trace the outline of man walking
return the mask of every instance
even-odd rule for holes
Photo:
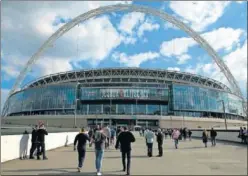
[[[91,142],[94,142],[95,146],[95,156],[96,156],[95,160],[95,164],[97,172],[97,175],[102,175],[101,173],[102,163],[104,152],[105,143],[106,137],[105,135],[99,126],[97,126],[97,127],[92,140]]]
[[[148,129],[145,135],[146,140],[147,144],[148,154],[149,157],[152,157],[153,143],[155,135],[154,134],[151,130],[152,129]]]
[[[38,126],[36,124],[32,131],[31,143],[32,143],[30,151],[30,155],[29,159],[34,159],[33,154],[35,150],[37,147],[37,130]]]
[[[116,133],[115,129],[113,127],[111,130],[111,142],[110,140],[111,145],[113,145],[115,141]]]
[[[76,149],[76,145],[77,143],[78,159],[78,172],[81,172],[81,168],[82,168],[85,157],[86,149],[86,145],[87,141],[90,141],[90,137],[85,133],[85,129],[83,128],[82,128],[80,133],[76,135],[76,136],[74,140],[74,152]]]
[[[47,160],[48,158],[46,157],[45,144],[45,135],[48,135],[48,133],[46,129],[45,128],[44,124],[41,124],[40,128],[37,131],[37,144],[38,142],[37,147],[37,159],[40,160],[40,155],[42,152],[43,156],[43,160]],[[41,148],[41,152],[40,150]]]
[[[163,155],[163,149],[162,145],[163,147],[163,142],[164,136],[161,130],[162,129],[158,129],[158,132],[156,136],[157,136],[158,149],[159,151],[158,157],[162,157]]]
[[[110,128],[107,126],[104,128],[104,133],[106,137],[105,148],[105,149],[109,149],[110,144],[111,132]]]
[[[121,145],[122,161],[123,166],[123,170],[124,172],[127,171],[127,175],[130,175],[130,171],[131,155],[131,143],[134,142],[135,142],[135,138],[133,134],[129,131],[128,132],[127,127],[124,127],[123,132],[121,132],[117,138],[116,144],[115,148],[118,149],[119,147],[119,142]],[[127,166],[126,163],[126,156],[127,158]]]
[[[212,142],[212,146],[216,146],[216,140],[217,132],[212,128],[210,132],[211,142]]]
[[[191,138],[192,132],[189,128],[188,133],[189,139],[191,142]]]

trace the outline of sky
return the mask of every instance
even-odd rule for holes
[[[23,69],[30,58],[49,37],[61,27],[68,22],[79,15],[102,6],[118,4],[129,4],[142,5],[161,10],[175,17],[183,22],[190,27],[205,39],[217,52],[229,68],[231,72],[236,79],[244,95],[246,95],[247,73],[247,2],[237,1],[165,1],[144,2],[140,1],[73,1],[2,1],[1,4],[1,108],[2,108],[8,94],[21,70]],[[157,17],[137,12],[130,12],[125,11],[119,12],[106,13],[90,19],[77,25],[57,40],[45,53],[40,56],[39,60],[35,63],[23,82],[22,86],[33,80],[46,75],[65,71],[96,68],[123,67],[156,68],[188,72],[209,77],[221,82],[229,86],[228,82],[223,74],[208,53],[204,50],[191,38],[181,29],[177,28],[176,26]]]

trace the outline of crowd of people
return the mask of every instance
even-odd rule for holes
[[[45,135],[48,135],[48,133],[45,127],[44,123],[40,123],[34,127],[32,131],[31,140],[31,147],[30,152],[29,159],[34,159],[34,152],[36,151],[37,160],[41,160],[40,159],[41,154],[43,156],[43,160],[47,160],[48,159],[46,155],[45,142]]]
[[[131,161],[131,149],[132,151],[131,143],[135,142],[135,138],[131,131],[126,127],[118,127],[118,128],[106,126],[101,128],[99,125],[94,128],[82,128],[79,134],[76,135],[73,146],[75,152],[77,149],[78,155],[78,172],[81,172],[86,155],[87,142],[91,148],[94,144],[95,156],[95,163],[96,171],[97,175],[101,175],[102,162],[104,155],[104,151],[109,149],[112,145],[116,150],[120,150],[122,159],[123,171],[130,175]],[[178,128],[170,129],[160,129],[142,128],[139,132],[141,137],[144,137],[147,150],[147,157],[153,157],[153,145],[156,140],[157,143],[158,153],[157,157],[163,157],[163,143],[165,138],[169,138],[174,141],[175,149],[178,149],[179,141],[182,140],[187,140],[187,137],[191,142],[192,131],[186,128],[176,129]],[[43,123],[39,123],[39,124],[35,126],[32,132],[32,136],[31,140],[32,144],[30,151],[30,159],[34,159],[34,151],[36,150],[37,159],[40,160],[40,156],[42,155],[44,160],[48,159],[45,152],[45,135],[49,135]],[[212,128],[209,133],[207,130],[203,130],[202,135],[202,141],[207,148],[209,137],[213,147],[216,146],[216,140],[217,132]],[[241,138],[242,142],[246,143],[247,132],[246,128],[240,128],[239,137]]]
[[[81,171],[85,157],[87,141],[89,142],[89,147],[95,146],[95,164],[97,175],[101,175],[102,162],[104,153],[104,151],[109,149],[111,145],[115,147],[115,149],[120,150],[122,158],[123,171],[130,175],[131,155],[131,143],[135,142],[135,138],[133,134],[129,131],[127,127],[111,128],[108,126],[101,128],[100,126],[96,126],[96,128],[90,128],[87,134],[84,130],[86,129],[82,128],[80,133],[75,137],[74,144],[74,151],[77,147],[78,155],[78,172],[82,172]],[[191,142],[192,131],[186,128],[180,129],[159,129],[159,128],[155,130],[150,128],[142,128],[139,132],[140,136],[144,137],[147,149],[147,156],[152,158],[153,154],[153,145],[155,141],[157,142],[158,152],[157,157],[163,157],[163,143],[164,139],[168,136],[173,140],[174,140],[175,148],[178,149],[179,140],[185,140],[188,138]],[[215,139],[218,133],[212,128],[210,134],[212,145],[213,146],[217,145]],[[207,148],[207,145],[209,136],[207,130],[203,130],[202,137],[203,142]]]
[[[238,137],[239,138],[241,139],[241,143],[243,143],[247,144],[248,140],[247,142],[248,135],[248,132],[246,128],[247,127],[242,127],[244,128],[240,127],[240,129]]]
[[[94,145],[95,151],[95,164],[97,175],[101,175],[102,162],[104,154],[105,149],[108,150],[112,144],[113,145],[114,145],[116,150],[120,149],[121,155],[122,157],[123,171],[128,173],[126,175],[130,175],[131,152],[131,142],[135,142],[135,138],[133,134],[125,127],[114,129],[116,128],[110,128],[107,126],[103,128],[99,127],[101,126],[96,126],[96,128],[90,128],[88,132],[89,133],[85,133],[85,129],[83,128],[82,128],[80,133],[75,137],[74,144],[74,149],[75,151],[77,147],[78,155],[78,172],[81,172],[85,158],[86,149],[87,141],[89,142],[89,147],[92,147],[92,143]]]

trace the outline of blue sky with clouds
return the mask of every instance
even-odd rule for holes
[[[55,44],[44,53],[32,68],[24,80],[24,84],[44,75],[65,71],[80,69],[112,67],[131,67],[154,68],[168,69],[189,72],[213,78],[228,85],[227,81],[214,62],[202,48],[182,30],[169,23],[151,15],[135,12],[115,12],[102,15],[88,20],[76,26],[55,42]],[[90,10],[103,6],[127,2],[107,1],[66,2],[64,1],[59,2],[39,1],[33,2],[27,1],[17,2],[2,2],[1,11],[2,18],[1,27],[2,34],[1,41],[1,67],[1,93],[2,97],[1,104],[5,101],[7,95],[19,73],[24,67],[29,58],[34,54],[43,43],[50,36],[60,27],[77,16]],[[155,2],[128,1],[128,3],[139,5],[144,5],[164,11],[178,18],[197,32],[212,45],[230,69],[232,73],[237,80],[244,94],[246,94],[247,72],[247,2],[215,1],[185,2],[187,1]]]

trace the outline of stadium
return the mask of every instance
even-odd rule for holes
[[[106,68],[104,69],[97,69],[73,71],[54,74],[39,78],[27,84],[20,90],[12,94],[7,101],[5,108],[5,123],[20,124],[27,124],[32,125],[41,120],[45,121],[49,126],[77,127],[81,126],[104,125],[117,125],[155,127],[159,126],[163,128],[174,127],[206,128],[214,126],[224,126],[224,119],[232,126],[237,126],[245,122],[245,115],[241,98],[231,93],[230,88],[218,81],[202,76],[184,72],[154,69],[128,68]]]

